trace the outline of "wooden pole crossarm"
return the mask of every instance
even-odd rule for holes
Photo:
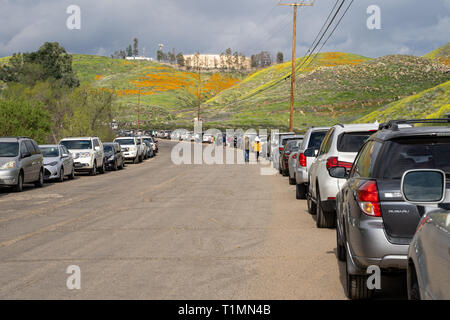
[[[315,1],[313,1],[306,3],[302,2],[304,3],[281,3],[281,0],[280,0],[278,4],[278,5],[283,6],[313,6]]]

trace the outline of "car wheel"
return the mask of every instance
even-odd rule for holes
[[[106,166],[104,161],[103,160],[102,166],[101,166],[99,171],[102,175],[103,174],[106,172]]]
[[[96,162],[94,162],[93,167],[91,170],[90,175],[92,176],[96,176],[97,174],[97,166]]]
[[[44,183],[43,171],[41,170],[40,169],[39,178],[35,183],[35,187],[39,188],[43,187]]]
[[[294,178],[290,178],[289,176],[289,185],[295,185],[296,183],[296,179]]]
[[[24,177],[22,172],[20,172],[18,178],[18,180],[16,186],[14,186],[14,192],[22,192],[23,190]]]
[[[345,246],[343,245],[339,235],[339,231],[340,230],[336,229],[336,252],[338,260],[343,262],[346,261],[346,255]]]
[[[308,212],[313,215],[317,214],[316,213],[316,203],[314,203],[312,199],[311,194],[308,193],[307,196],[307,204]]]
[[[421,300],[420,290],[419,287],[416,273],[414,267],[408,266],[408,299],[411,300]]]
[[[368,276],[364,275],[353,275],[348,273],[347,264],[349,262],[346,262],[346,268],[345,266],[346,274],[346,293],[348,298],[354,300],[365,300],[370,299],[373,295],[373,290],[368,290],[367,284]]]
[[[316,199],[317,199],[316,212],[317,212],[316,225],[319,228],[333,228],[334,226],[334,217],[333,213],[327,212],[324,211],[322,207],[321,202],[320,191],[318,191]]]
[[[113,168],[113,171],[117,171],[119,166],[118,167],[117,160],[115,160]]]
[[[296,199],[302,200],[300,199],[306,199],[306,188],[305,184],[296,184]]]
[[[69,180],[73,180],[75,177],[75,170],[73,166],[72,169],[70,176],[69,174]]]
[[[143,161],[143,156],[142,154],[139,158],[139,163],[142,163]]]
[[[136,157],[133,162],[135,164],[139,163],[139,156],[136,156]]]
[[[62,167],[61,166],[60,170],[58,182],[64,182],[64,168]]]

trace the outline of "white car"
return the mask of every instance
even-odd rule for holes
[[[101,140],[97,137],[80,137],[76,138],[66,138],[61,140],[59,144],[65,146],[72,156],[74,160],[75,171],[80,172],[88,172],[92,175],[96,175],[98,171],[103,174],[106,170],[103,146]]]
[[[292,132],[279,133],[274,133],[271,138],[270,150],[271,158],[273,165],[275,169],[279,170],[279,166],[280,146],[281,140],[286,137],[296,135],[294,134],[296,133]]]
[[[143,161],[144,157],[144,146],[142,142],[142,138],[134,137],[119,137],[113,141],[119,143],[122,149],[124,158],[129,161],[131,161],[135,163],[139,163]]]
[[[322,143],[318,152],[317,157],[310,167],[309,172],[309,192],[307,197],[308,203],[308,209],[311,214],[317,214],[316,224],[318,228],[334,228],[336,219],[336,196],[347,179],[340,179],[331,177],[328,170],[337,167],[345,167],[349,172],[360,149],[368,138],[379,129],[379,124],[374,124],[349,124],[345,125],[339,124],[334,126],[329,130]]]
[[[44,180],[57,180],[62,183],[67,175],[70,180],[74,179],[75,175],[74,161],[70,153],[64,145],[40,145],[39,147],[42,152],[44,161]]]

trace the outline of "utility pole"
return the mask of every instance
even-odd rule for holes
[[[297,8],[300,6],[314,6],[314,1],[307,3],[306,4],[304,0],[300,3],[281,3],[281,0],[280,0],[278,5],[283,6],[292,6],[294,10],[293,21],[293,29],[292,52],[292,65],[291,84],[291,88],[290,111],[289,129],[291,133],[293,130],[293,126],[294,104],[295,82],[295,71],[296,49],[296,41],[297,19]]]
[[[138,94],[138,113],[137,128],[138,133],[140,129],[140,101],[141,89],[139,89]]]
[[[200,54],[198,51],[197,56],[198,54],[197,58],[198,76],[198,86],[197,91],[198,99],[197,116],[198,122],[200,122],[200,118],[201,100],[201,71],[200,58]]]

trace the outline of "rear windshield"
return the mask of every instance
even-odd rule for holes
[[[41,149],[43,156],[44,157],[58,157],[59,155],[59,151],[58,147],[43,147],[39,148]]]
[[[116,139],[115,142],[119,143],[121,145],[135,145],[135,140],[133,139]]]
[[[337,150],[340,152],[350,152],[354,153],[358,152],[366,141],[374,132],[347,132],[349,133],[345,133],[341,134],[338,138],[337,145]]]
[[[321,145],[321,144],[325,137],[328,131],[315,131],[317,132],[312,132],[310,138],[308,148],[319,149]]]
[[[416,169],[438,169],[443,170],[446,174],[450,174],[450,138],[446,137],[440,138],[418,138],[389,141],[385,152],[386,155],[390,155],[390,157],[386,157],[386,159],[390,158],[390,160],[384,163],[383,177],[391,179],[401,179],[405,171]]]
[[[19,143],[15,142],[0,142],[0,157],[16,157],[18,156],[19,148]]]
[[[298,149],[298,142],[302,140],[289,140],[288,142],[287,140],[286,146],[286,150],[293,151],[297,151]]]
[[[67,149],[71,150],[75,150],[92,149],[92,147],[91,140],[67,140],[65,141],[61,141],[60,145],[61,144],[64,145]]]

